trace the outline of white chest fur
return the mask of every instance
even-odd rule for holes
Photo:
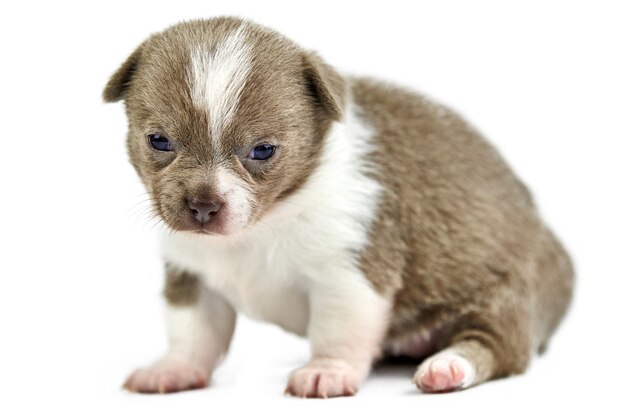
[[[166,260],[201,276],[208,287],[225,298],[237,310],[254,319],[273,322],[288,330],[301,335],[305,334],[308,320],[308,302],[302,278],[299,274],[296,263],[299,257],[296,249],[291,247],[289,251],[284,251],[279,241],[273,239],[265,243],[259,240],[250,242],[224,243],[220,239],[198,236],[174,235],[163,241],[163,250]]]
[[[166,261],[201,276],[208,287],[220,294],[238,310],[253,318],[273,322],[290,331],[304,335],[307,331],[312,291],[332,298],[333,294],[359,292],[371,287],[356,265],[354,256],[367,242],[367,231],[377,209],[380,185],[367,174],[367,154],[370,149],[370,130],[349,110],[345,122],[335,123],[328,136],[318,166],[302,187],[286,200],[275,207],[251,229],[238,236],[208,236],[185,233],[171,233],[163,238],[163,254]]]

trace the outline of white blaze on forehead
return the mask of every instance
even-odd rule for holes
[[[252,64],[251,47],[246,41],[246,28],[245,23],[217,44],[214,50],[209,50],[206,45],[192,45],[191,50],[191,61],[189,79],[192,100],[195,105],[207,112],[209,126],[212,139],[215,143],[219,140],[221,133],[233,118],[237,107],[240,95],[251,69]]]

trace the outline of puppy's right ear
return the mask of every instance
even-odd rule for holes
[[[140,45],[126,60],[116,72],[112,75],[103,92],[103,98],[105,102],[116,102],[124,98],[128,88],[130,85],[139,63],[140,58],[143,50],[143,45]]]

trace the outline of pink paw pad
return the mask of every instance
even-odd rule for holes
[[[422,364],[418,369],[414,378],[414,382],[420,390],[426,393],[448,392],[460,389],[470,384],[473,377],[474,371],[472,365],[465,359],[455,354],[443,354],[429,359]]]

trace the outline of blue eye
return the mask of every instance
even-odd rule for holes
[[[248,158],[255,160],[265,160],[271,157],[275,153],[276,146],[268,144],[262,144],[253,148],[248,155]]]
[[[172,144],[168,138],[160,134],[149,134],[148,139],[151,146],[155,149],[160,151],[164,151],[168,152],[173,150]]]

